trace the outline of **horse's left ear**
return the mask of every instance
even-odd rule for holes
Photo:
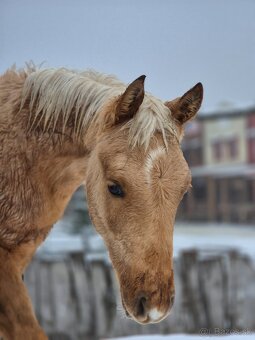
[[[183,124],[191,119],[195,116],[199,109],[201,105],[203,97],[203,87],[201,83],[198,83],[188,91],[181,97],[175,99],[164,104],[170,109],[173,116],[180,124]]]
[[[123,94],[119,98],[116,110],[115,123],[121,123],[130,119],[135,115],[143,101],[144,97],[144,87],[145,75],[142,75],[131,83],[127,88]]]

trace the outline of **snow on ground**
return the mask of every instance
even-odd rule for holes
[[[74,252],[83,251],[84,247],[84,244],[82,236],[78,234],[71,234],[66,232],[65,225],[65,221],[60,221],[54,225],[46,240],[42,244],[38,249],[37,252],[40,255],[44,255],[46,254],[50,256],[53,255],[66,253],[70,252]]]
[[[205,339],[212,340],[254,340],[255,338],[255,334],[248,334],[242,333],[244,334],[240,334],[222,335],[224,336],[217,335],[213,336],[207,335],[197,335],[175,334],[163,336],[161,335],[137,336],[132,336],[120,338],[115,338],[111,340],[207,340]]]
[[[255,258],[255,227],[244,225],[234,225],[211,223],[177,223],[175,227],[174,236],[174,255],[177,256],[182,251],[189,248],[196,248],[208,250],[227,249],[225,248],[236,249],[243,253]]]
[[[178,256],[181,251],[188,249],[195,248],[208,251],[212,250],[215,251],[223,249],[236,249],[243,253],[247,254],[255,259],[255,227],[240,225],[232,225],[212,223],[176,223],[174,234],[174,256]],[[61,253],[66,253],[72,251],[82,251],[86,247],[87,256],[93,258],[105,258],[107,261],[107,255],[102,238],[92,229],[90,231],[88,236],[67,233],[63,221],[59,221],[54,227],[47,239],[40,248],[38,252],[50,255]]]

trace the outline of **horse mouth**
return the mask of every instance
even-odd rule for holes
[[[143,317],[136,317],[130,314],[127,309],[124,301],[122,297],[122,304],[125,314],[127,318],[133,320],[138,323],[143,325],[151,323],[157,323],[163,320],[166,316],[166,315],[162,317],[157,320],[152,320],[150,316],[148,315],[147,315]]]
[[[133,320],[138,323],[143,325],[148,324],[153,324],[158,323],[165,319],[169,314],[173,306],[174,300],[174,295],[173,293],[170,302],[170,304],[167,309],[163,310],[161,308],[161,310],[156,306],[153,307],[149,306],[146,307],[146,300],[140,299],[139,305],[138,307],[140,308],[135,308],[131,309],[131,312],[129,312],[128,308],[123,298],[124,297],[121,297],[123,309],[127,318]]]
[[[125,312],[126,317],[129,319],[133,320],[138,323],[142,325],[144,325],[152,323],[158,323],[162,321],[168,314],[168,313],[162,317],[157,320],[153,320],[148,316],[147,316],[144,318],[137,318],[133,316],[129,313],[124,305],[123,304],[123,308]]]

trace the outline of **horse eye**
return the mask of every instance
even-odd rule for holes
[[[111,194],[118,197],[124,197],[124,192],[122,188],[119,184],[110,184],[112,185],[108,185],[108,189]]]

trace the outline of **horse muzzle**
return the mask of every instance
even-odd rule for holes
[[[152,303],[152,299],[150,299],[148,295],[142,292],[137,294],[134,305],[131,308],[126,305],[124,300],[122,298],[122,303],[126,313],[127,317],[134,319],[137,322],[141,324],[157,323],[161,321],[166,318],[169,314],[171,310],[174,303],[174,293],[170,294],[163,306],[162,301],[159,305]]]

